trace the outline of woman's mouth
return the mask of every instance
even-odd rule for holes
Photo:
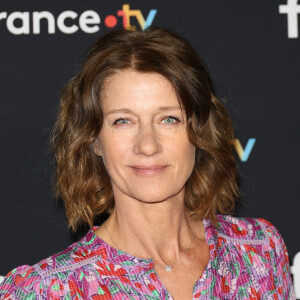
[[[136,166],[131,166],[131,167],[136,173],[141,175],[150,176],[157,175],[163,172],[168,166],[169,165],[134,165]]]

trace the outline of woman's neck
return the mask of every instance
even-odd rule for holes
[[[193,231],[196,229],[195,234],[199,236],[204,235],[204,229],[189,218],[186,213],[184,202],[184,189],[181,192],[173,197],[163,201],[155,203],[147,203],[136,200],[126,196],[120,197],[116,197],[114,211],[105,223],[100,229],[97,234],[111,245],[137,257],[144,258],[153,258],[157,263],[165,264],[177,260],[182,252],[186,250],[190,243],[193,235]],[[102,229],[105,225],[109,233]]]

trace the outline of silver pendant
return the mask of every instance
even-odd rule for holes
[[[165,268],[165,269],[167,272],[171,272],[172,269],[170,265],[167,265]]]

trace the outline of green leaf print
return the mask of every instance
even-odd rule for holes
[[[84,276],[85,278],[86,276],[83,271],[82,273],[81,271],[79,278],[81,282]]]
[[[142,276],[144,276],[148,275],[152,273],[155,273],[155,270],[153,269],[148,269],[147,271],[142,274]]]
[[[26,295],[27,294],[23,292],[21,288],[18,288],[16,292],[16,298],[25,299]]]
[[[113,294],[114,294],[118,292],[119,292],[119,288],[116,286],[114,286],[110,288],[110,292]]]
[[[157,297],[150,296],[148,295],[143,295],[145,296],[147,300],[161,300],[161,298],[159,296]],[[169,298],[168,294],[167,294],[165,299],[163,300],[168,300]]]
[[[56,259],[58,260],[56,261],[60,261],[63,265],[66,265],[68,263],[69,259],[69,254],[63,254],[59,256],[58,255]]]
[[[265,236],[262,230],[257,230],[256,232],[256,236],[261,240],[265,238]]]
[[[15,273],[17,270],[17,268],[16,268],[11,271],[11,275]]]
[[[244,254],[243,257],[245,262],[247,266],[251,266],[251,263],[249,259],[248,254]]]
[[[219,265],[218,258],[215,258],[212,262],[212,268],[214,269],[218,269],[218,263]]]
[[[91,239],[90,241],[84,243],[85,245],[89,245],[93,243],[96,237],[96,235],[94,235]]]
[[[240,272],[241,268],[240,263],[234,263],[233,265],[235,273],[235,274],[238,278],[240,276]]]
[[[68,294],[64,295],[64,300],[71,300],[71,296],[70,293],[66,293]]]
[[[126,266],[131,265],[135,265],[135,263],[131,261],[125,261],[121,263],[121,265]]]
[[[59,272],[58,274],[57,272],[57,277],[62,278],[60,279],[65,279],[67,276],[68,272],[66,273]]]
[[[13,281],[12,276],[10,276],[6,279],[6,283],[13,284]]]
[[[240,287],[238,291],[238,294],[239,298],[243,298],[247,296],[248,295],[247,291],[245,287]]]
[[[97,292],[98,295],[104,295],[105,293],[105,291],[100,287],[98,287]]]
[[[52,286],[51,289],[55,291],[59,291],[59,287],[60,289],[59,284],[56,284]]]
[[[203,290],[202,292],[201,290],[201,295],[206,295],[208,292],[208,290]]]
[[[36,299],[36,294],[33,290],[32,292],[29,292],[24,299],[25,300],[31,300]]]
[[[216,280],[216,279],[217,278],[213,277],[210,287],[210,291],[212,292],[215,286]]]
[[[159,297],[159,293],[156,289],[152,291],[152,294],[157,297]]]
[[[261,259],[263,263],[268,263],[268,261],[264,256],[260,256],[260,260]]]

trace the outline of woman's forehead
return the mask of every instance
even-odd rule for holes
[[[103,86],[101,94],[101,106],[104,111],[120,109],[120,107],[129,109],[148,110],[153,109],[180,108],[180,106],[176,92],[167,78],[157,73],[143,73],[127,70],[113,75],[107,79]]]

